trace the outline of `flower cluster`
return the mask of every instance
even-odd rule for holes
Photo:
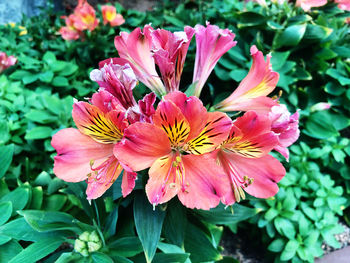
[[[9,56],[4,52],[0,52],[0,73],[2,72],[11,66],[17,63],[17,59],[13,56]]]
[[[77,7],[74,9],[74,13],[68,16],[62,16],[63,19],[65,19],[66,26],[60,28],[59,32],[65,40],[76,40],[84,36],[84,31],[87,30],[92,31],[96,28],[99,23],[99,19],[97,19],[94,8],[85,0],[79,0]],[[103,23],[106,24],[108,23],[112,26],[118,26],[124,23],[125,21],[121,15],[116,13],[116,8],[113,6],[105,5],[100,8],[102,9]]]
[[[265,59],[261,51],[252,45],[251,52],[253,62],[247,75],[229,97],[212,107],[216,111],[208,112],[199,98],[203,86],[220,57],[236,44],[232,31],[208,24],[206,26],[198,25],[193,28],[186,26],[182,32],[172,32],[162,29],[154,29],[148,24],[143,29],[137,28],[130,33],[123,32],[115,38],[115,45],[119,54],[119,58],[111,58],[100,62],[99,67],[91,72],[90,78],[98,83],[100,88],[88,102],[75,102],[73,106],[73,119],[78,129],[68,128],[61,130],[53,136],[52,145],[58,153],[55,158],[54,173],[63,180],[73,182],[87,180],[87,199],[94,199],[100,197],[122,173],[122,193],[124,197],[133,190],[138,172],[149,168],[149,177],[146,187],[146,194],[151,204],[156,205],[164,203],[176,196],[187,208],[210,209],[221,203],[231,205],[245,198],[245,192],[260,198],[267,198],[276,194],[278,190],[277,183],[285,176],[285,169],[279,161],[268,153],[275,149],[288,160],[289,154],[288,147],[296,141],[299,135],[298,121],[299,113],[290,114],[285,105],[279,103],[277,98],[267,97],[275,88],[279,77],[278,73],[272,71],[269,54]],[[193,78],[194,96],[188,96],[179,90],[181,76],[188,48],[193,36],[195,36],[197,49]],[[153,91],[137,102],[133,96],[133,91],[139,80]],[[240,117],[233,120],[224,112],[241,112]],[[155,109],[156,95],[161,99]]]

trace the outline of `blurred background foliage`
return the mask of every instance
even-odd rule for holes
[[[124,8],[116,3],[117,10],[125,17],[126,23],[116,28],[101,25],[86,36],[84,41],[65,42],[57,32],[64,22],[50,7],[38,17],[24,18],[21,25],[27,29],[27,35],[19,25],[0,25],[0,50],[17,57],[19,62],[4,72],[0,77],[0,262],[100,262],[159,262],[237,262],[231,256],[221,256],[223,249],[220,244],[224,231],[238,232],[253,237],[252,247],[263,245],[265,262],[312,262],[324,253],[321,247],[323,242],[336,249],[342,245],[333,236],[344,231],[338,220],[350,225],[350,173],[349,169],[350,143],[350,42],[349,27],[344,21],[350,15],[332,3],[307,13],[291,4],[280,5],[268,2],[268,7],[263,7],[251,2],[232,0],[188,1],[177,2],[163,1],[150,11],[142,12]],[[74,184],[63,182],[52,174],[54,150],[50,144],[51,136],[60,129],[73,126],[71,115],[73,98],[80,100],[91,95],[99,87],[89,79],[89,73],[103,59],[117,56],[113,40],[115,35],[149,23],[173,31],[183,30],[184,25],[206,24],[206,21],[233,30],[239,43],[222,57],[204,88],[201,99],[210,106],[230,94],[247,73],[251,63],[249,49],[254,44],[265,54],[272,52],[272,68],[280,74],[275,96],[283,91],[281,102],[287,104],[291,113],[299,109],[301,135],[297,144],[291,147],[290,162],[284,162],[288,172],[280,184],[280,191],[273,199],[261,200],[250,197],[230,209],[220,206],[210,211],[187,210],[174,200],[153,210],[146,200],[142,189],[148,176],[140,173],[135,192],[123,200],[121,196],[119,179],[103,198],[87,203],[84,182]],[[195,51],[194,38],[188,52],[181,85],[185,88],[191,83]],[[331,103],[331,109],[321,110],[315,105],[320,102]],[[148,91],[141,84],[135,91],[137,98]]]

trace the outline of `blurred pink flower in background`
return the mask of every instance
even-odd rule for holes
[[[101,8],[103,18],[103,22],[105,26],[108,22],[112,27],[122,25],[125,21],[122,15],[116,13],[116,9],[114,6],[108,5],[102,5]]]
[[[312,8],[315,7],[319,7],[327,4],[327,0],[297,0],[295,5],[301,7],[304,11],[308,11]]]
[[[335,3],[337,3],[339,8],[343,10],[350,11],[350,0],[335,0]]]
[[[11,66],[16,64],[18,59],[13,56],[9,56],[4,52],[0,52],[0,73],[2,72]]]

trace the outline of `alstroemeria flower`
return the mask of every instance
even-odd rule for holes
[[[278,143],[278,138],[271,130],[271,122],[266,115],[258,115],[253,111],[245,113],[242,117],[237,118],[233,125],[230,133],[228,137],[221,145],[219,149],[215,150],[212,154],[216,159],[220,169],[224,170],[225,176],[225,189],[224,194],[221,200],[225,205],[231,205],[245,198],[244,190],[251,195],[260,198],[267,198],[275,195],[278,191],[277,183],[285,176],[285,170],[282,164],[276,159],[268,154]]]
[[[105,25],[108,23],[113,27],[122,25],[125,21],[122,15],[116,13],[116,9],[114,6],[108,5],[103,5],[101,7],[103,19],[104,26]]]
[[[172,32],[162,29],[158,29],[151,32],[152,42],[152,49],[153,55],[155,62],[158,66],[164,83],[168,93],[174,91],[179,90],[180,80],[186,56],[188,48],[194,33],[194,29],[192,27],[186,26],[183,32]]]
[[[146,25],[141,33],[141,28],[137,28],[130,33],[125,32],[121,32],[120,36],[116,36],[114,42],[119,55],[121,59],[119,59],[120,63],[124,60],[124,64],[129,63],[138,79],[158,95],[161,96],[166,94],[166,90],[156,71],[155,64],[153,56],[151,52],[152,41],[152,37],[150,35],[153,29],[150,25]]]
[[[82,32],[78,30],[74,27],[74,20],[77,18],[72,14],[67,17],[65,16],[60,17],[64,19],[65,19],[66,26],[60,28],[59,32],[64,40],[77,40],[82,34]]]
[[[16,58],[13,56],[6,56],[8,55],[4,52],[0,52],[0,73],[11,66],[15,65],[17,62],[17,58]]]
[[[339,8],[343,10],[350,11],[350,0],[335,0],[335,4],[336,3],[338,4],[338,8]]]
[[[100,69],[96,69],[90,72],[90,79],[97,82],[101,88],[111,94],[108,99],[108,94],[104,94],[103,102],[108,102],[109,105],[113,105],[114,108],[119,108],[125,111],[130,124],[139,121],[150,122],[151,118],[155,111],[153,105],[156,99],[156,97],[154,93],[147,94],[144,98],[137,103],[133,95],[133,90],[137,83],[136,77],[132,69],[129,64],[120,65],[117,58],[109,59],[100,62]]]
[[[327,0],[297,0],[295,5],[302,8],[304,11],[308,11],[312,8],[315,7],[319,7],[327,4]]]
[[[225,53],[231,48],[236,45],[236,41],[233,41],[235,35],[228,29],[221,29],[217,26],[211,25],[207,21],[207,26],[197,25],[195,26],[196,48],[196,55],[194,71],[193,79],[192,83],[196,83],[195,93],[193,94],[198,97],[199,97],[202,89],[205,83],[221,56]]]
[[[159,104],[153,119],[153,124],[145,123],[135,123],[129,126],[124,132],[124,137],[120,143],[115,146],[114,153],[119,160],[135,171],[139,171],[150,167],[149,174],[149,179],[146,186],[146,192],[149,200],[154,206],[168,201],[176,195],[185,206],[190,208],[209,209],[218,205],[222,192],[223,178],[217,175],[215,160],[204,154],[214,150],[227,137],[232,124],[231,120],[226,114],[218,112],[208,113],[198,98],[193,96],[189,97],[178,91],[167,94]]]
[[[61,130],[54,135],[51,143],[58,153],[55,157],[54,170],[55,175],[61,179],[68,182],[78,182],[87,179],[88,185],[86,192],[88,199],[97,199],[114,183],[124,168],[124,173],[122,183],[122,193],[124,197],[131,192],[135,185],[136,173],[132,172],[127,166],[123,167],[113,154],[113,149],[118,142],[122,139],[124,130],[128,124],[124,116],[124,112],[119,110],[110,110],[105,104],[98,104],[100,107],[84,102],[76,102],[73,106],[73,118],[78,129],[70,128]],[[94,101],[102,101],[95,97]]]
[[[263,53],[256,48],[256,46],[252,46],[250,51],[253,59],[253,62],[247,76],[242,80],[237,89],[227,98],[213,107],[221,111],[244,111],[253,110],[259,112],[263,112],[267,113],[271,108],[273,106],[278,105],[278,103],[272,99],[266,96],[274,90],[277,84],[280,75],[276,72],[272,71],[270,60],[271,56],[269,55],[266,56],[266,63],[264,59]]]
[[[99,19],[96,18],[95,9],[85,0],[79,0],[78,5],[75,9],[74,12],[74,18],[75,16],[74,22],[74,26],[77,30],[81,31],[86,30],[93,31],[99,23]]]
[[[299,113],[297,112],[292,115],[290,113],[284,104],[280,104],[272,107],[269,115],[271,122],[271,129],[278,137],[278,144],[273,149],[279,152],[288,160],[289,158],[289,151],[287,148],[295,142],[298,138],[300,133],[299,128]]]

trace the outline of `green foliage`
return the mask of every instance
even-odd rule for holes
[[[344,24],[344,18],[349,15],[332,4],[308,13],[285,3],[281,6],[269,3],[267,8],[243,1],[214,0],[210,1],[181,1],[175,5],[165,0],[152,11],[144,13],[116,6],[127,21],[120,27],[101,26],[87,35],[84,41],[65,42],[57,32],[63,21],[49,10],[41,15],[22,21],[29,34],[19,35],[23,28],[0,25],[0,50],[16,56],[19,62],[0,75],[0,212],[0,262],[141,262],[236,262],[232,257],[221,257],[220,241],[224,226],[234,232],[249,221],[251,227],[260,231],[259,237],[276,261],[313,262],[314,257],[322,255],[321,244],[325,242],[336,248],[340,246],[333,235],[342,231],[338,224],[338,217],[342,216],[350,223],[350,172],[347,164],[350,153],[349,129],[350,101],[349,27]],[[251,61],[249,50],[253,44],[265,53],[271,52],[272,68],[280,74],[278,89],[284,90],[283,101],[292,110],[300,109],[301,138],[299,144],[292,147],[286,176],[279,184],[280,192],[273,198],[264,201],[251,198],[230,208],[218,207],[209,211],[188,210],[175,200],[153,210],[146,200],[142,189],[147,177],[139,173],[135,192],[126,198],[122,198],[120,177],[103,198],[88,202],[85,193],[86,183],[67,183],[55,177],[52,172],[54,150],[50,144],[51,136],[60,129],[74,126],[71,116],[73,97],[81,99],[97,89],[97,85],[88,80],[89,73],[102,59],[117,56],[112,39],[121,31],[128,31],[148,23],[171,30],[182,30],[184,25],[204,24],[206,20],[223,28],[228,26],[236,35],[237,45],[221,58],[203,91],[203,100],[210,106],[228,96],[248,72]],[[195,49],[190,45],[182,80],[183,87],[191,85]],[[331,102],[331,110],[315,111],[310,108],[319,102]],[[139,86],[134,92],[139,97],[146,91]]]

